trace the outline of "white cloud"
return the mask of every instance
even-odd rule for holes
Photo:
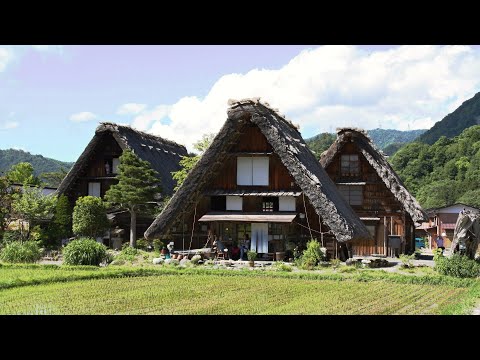
[[[147,104],[130,103],[129,103],[121,105],[118,109],[117,112],[118,115],[135,115],[141,113],[144,109],[145,111]]]
[[[0,130],[7,130],[17,128],[19,126],[19,122],[13,121],[6,121],[2,123],[0,123]]]
[[[6,48],[4,48],[0,47],[0,72],[4,71],[8,63],[12,60],[13,56],[12,51]]]
[[[373,128],[416,129],[433,125],[480,89],[480,52],[467,46],[403,46],[375,51],[367,51],[355,46],[322,46],[317,48],[303,51],[278,70],[254,69],[244,74],[228,74],[219,78],[204,98],[192,96],[182,98],[173,104],[161,104],[151,111],[144,111],[135,118],[132,125],[186,145],[189,149],[205,133],[218,131],[226,119],[227,102],[229,98],[260,97],[278,109],[295,123],[300,123],[304,138],[325,131],[331,131],[340,126],[354,125],[369,129]]]
[[[32,45],[32,48],[37,51],[42,52],[50,52],[63,53],[63,46],[61,45]]]
[[[70,116],[70,120],[76,122],[84,122],[93,120],[97,118],[97,115],[94,114],[90,112],[80,112],[78,113],[73,114]]]
[[[135,117],[132,123],[132,126],[140,130],[144,131],[148,129],[152,122],[156,121],[159,122],[165,118],[166,118],[170,110],[170,106],[165,105],[161,105],[151,110],[143,111],[142,113]]]

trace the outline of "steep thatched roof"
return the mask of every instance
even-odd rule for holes
[[[380,178],[395,197],[403,206],[415,223],[419,224],[423,221],[428,221],[428,216],[417,201],[408,191],[399,177],[390,165],[383,154],[377,149],[372,141],[365,131],[357,128],[339,128],[337,131],[337,138],[333,144],[321,156],[320,163],[325,168],[330,164],[346,143],[351,142],[355,143],[367,161],[375,170]]]
[[[251,100],[233,101],[228,111],[228,118],[224,125],[202,157],[187,177],[182,185],[161,213],[147,230],[144,236],[151,238],[167,233],[180,213],[185,209],[189,210],[193,209],[217,170],[225,162],[229,149],[237,142],[243,127],[249,122],[257,125],[296,182],[322,219],[329,227],[338,241],[346,241],[356,238],[369,238],[370,236],[365,226],[339,193],[335,185],[307,147],[298,130],[294,125],[265,104],[260,103],[257,99]]]
[[[180,170],[179,162],[182,156],[187,155],[187,151],[185,147],[174,142],[149,134],[134,129],[128,126],[118,125],[113,123],[103,122],[98,126],[93,137],[85,149],[61,183],[57,191],[58,194],[64,194],[74,183],[74,181],[88,163],[90,156],[97,145],[100,144],[105,134],[112,134],[119,145],[122,149],[130,149],[141,159],[149,162],[154,170],[159,173],[164,193],[171,194],[176,184],[170,172]]]

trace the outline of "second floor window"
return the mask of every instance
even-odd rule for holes
[[[358,154],[347,154],[345,155],[341,155],[341,175],[344,176],[355,176],[360,174],[360,165],[359,158]]]
[[[279,198],[277,197],[263,197],[262,202],[262,212],[268,212],[279,211]]]
[[[339,191],[342,195],[348,202],[351,205],[362,205],[363,203],[363,186],[353,185],[339,185],[338,188]]]
[[[262,186],[269,186],[269,157],[237,157],[237,185]]]

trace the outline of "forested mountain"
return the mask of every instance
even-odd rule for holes
[[[460,134],[465,129],[474,125],[480,124],[480,91],[472,98],[462,103],[463,104],[453,112],[444,117],[441,121],[437,122],[432,128],[420,136],[419,140],[428,144],[433,144],[442,136],[446,136],[447,138],[451,138]]]
[[[390,158],[390,162],[401,178],[408,189],[417,199],[424,208],[440,207],[450,205],[459,202],[474,206],[480,207],[480,124],[466,129],[458,136],[450,139],[445,136],[440,137],[434,144],[430,145],[418,141],[407,144]]]
[[[390,129],[374,129],[366,131],[368,134],[379,149],[384,151],[387,155],[391,155],[397,151],[404,144],[412,141],[427,130],[418,130],[402,131]],[[306,142],[309,147],[315,154],[318,159],[322,152],[326,150],[333,143],[336,138],[336,134],[322,133],[306,140]]]
[[[58,172],[63,169],[68,171],[74,163],[64,162],[57,160],[45,157],[41,155],[33,155],[28,152],[21,150],[9,149],[7,150],[0,150],[0,174],[5,172],[9,170],[11,166],[17,164],[21,162],[26,162],[31,163],[34,169],[34,175],[38,176],[43,173],[54,172]]]
[[[403,131],[391,129],[382,129],[379,128],[375,129],[366,131],[370,137],[379,149],[384,150],[388,146],[393,144],[408,143],[413,141],[419,136],[427,131],[427,129],[413,130]]]

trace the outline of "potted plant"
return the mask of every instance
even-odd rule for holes
[[[254,267],[254,261],[257,255],[258,254],[254,251],[251,250],[247,251],[247,259],[248,257],[250,267]]]

